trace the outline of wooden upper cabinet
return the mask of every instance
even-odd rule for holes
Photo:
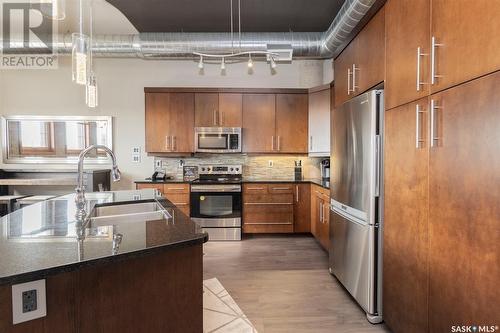
[[[385,5],[386,45],[386,62],[385,101],[386,109],[390,109],[429,95],[430,89],[430,0],[389,0]]]
[[[428,331],[427,311],[428,307],[428,167],[429,160],[428,119],[429,102],[427,97],[420,100],[394,108],[385,112],[384,174],[384,211],[383,284],[384,320],[393,332],[419,333]],[[419,129],[418,140],[423,140],[417,149],[417,128]],[[418,118],[418,126],[416,117],[417,107],[420,112]]]
[[[195,93],[195,127],[242,127],[242,93]]]
[[[309,155],[318,156],[330,156],[330,120],[331,98],[331,89],[328,85],[326,89],[318,91],[312,92],[309,95],[309,106],[308,110],[309,128],[309,150],[308,148]]]
[[[219,126],[218,124],[220,120],[219,111],[219,93],[195,93],[195,127],[210,127]]]
[[[189,153],[194,152],[194,93],[172,93],[170,99],[170,131],[172,134],[172,152],[183,153]]]
[[[242,103],[243,95],[240,93],[220,93],[218,97],[218,102],[219,108],[218,108],[220,120],[219,126],[228,127],[242,127]]]
[[[354,62],[354,56],[355,40],[353,40],[334,61],[334,66],[335,84],[334,88],[335,92],[335,106],[337,107],[342,105],[346,101],[351,98],[353,93],[351,92],[352,88],[351,84],[352,76],[352,66]]]
[[[275,149],[281,153],[308,153],[308,94],[276,94],[276,134]]]
[[[145,132],[146,136],[145,141],[146,152],[168,152],[169,145],[168,144],[170,134],[170,114],[169,110],[170,98],[170,93],[145,93]]]
[[[358,95],[384,81],[385,73],[385,10],[383,6],[372,19],[367,24],[361,31],[356,38],[355,51],[355,60],[352,81],[352,88],[354,91],[354,95]]]
[[[362,93],[384,81],[385,69],[385,11],[383,7],[377,13],[334,61],[335,85],[335,107],[339,106],[349,99]]]
[[[146,126],[145,130],[146,138],[146,151],[152,153],[188,153],[193,152],[194,138],[194,93],[146,93],[145,97],[146,101],[145,115],[146,121]]]
[[[242,131],[243,140],[242,151],[246,153],[262,153],[275,152],[275,94],[243,94],[243,133]]]
[[[435,74],[439,76],[431,87],[433,93],[492,72],[500,69],[500,45],[499,41],[500,31],[500,21],[498,17],[500,12],[500,1],[494,0],[477,0],[473,1],[465,0],[432,0],[431,35],[435,37],[436,44],[443,44],[435,47]]]

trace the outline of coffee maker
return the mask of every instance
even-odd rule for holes
[[[321,176],[322,180],[329,180],[330,178],[330,158],[321,160],[320,165]]]

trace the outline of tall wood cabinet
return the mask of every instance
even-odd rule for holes
[[[145,98],[145,115],[146,151],[153,153],[189,153],[193,152],[194,131],[194,93],[146,93]]]
[[[307,94],[272,94],[261,93],[257,94],[243,94],[243,144],[242,151],[248,153],[307,153],[308,107],[308,98]]]
[[[384,81],[385,67],[385,11],[383,6],[360,32],[334,61],[334,70],[336,78],[335,83],[335,106],[339,106],[349,99],[360,94]]]
[[[384,285],[384,317],[388,326],[397,332],[443,332],[460,323],[496,323],[500,306],[500,291],[497,287],[500,280],[500,189],[500,154],[500,115],[498,111],[500,78],[500,71],[430,96],[397,108],[386,111],[385,152]]]
[[[307,233],[311,231],[311,203],[310,199],[311,195],[311,185],[306,183],[302,184],[296,183],[294,186],[294,233]]]
[[[385,112],[385,132],[384,155],[385,174],[383,268],[383,297],[384,319],[394,332],[420,333],[428,330],[427,310],[428,306],[428,179],[429,142],[427,133],[429,104],[428,99],[424,98],[414,103],[407,104]]]

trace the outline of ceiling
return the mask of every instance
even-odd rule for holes
[[[139,32],[230,32],[230,0],[107,0],[126,16]],[[319,32],[327,30],[345,0],[241,0],[241,13],[242,31],[247,32]],[[238,15],[237,8],[238,0],[233,0],[234,28],[237,32],[237,19]]]

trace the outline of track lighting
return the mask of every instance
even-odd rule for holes
[[[225,58],[223,57],[221,61],[221,71],[225,71],[226,67],[225,66]]]
[[[251,54],[249,54],[249,55],[248,65],[247,63],[248,68],[251,68],[249,69],[253,68],[253,61],[251,57]]]
[[[204,56],[200,56],[200,60],[198,66],[198,67],[200,70],[204,68],[203,57]]]

